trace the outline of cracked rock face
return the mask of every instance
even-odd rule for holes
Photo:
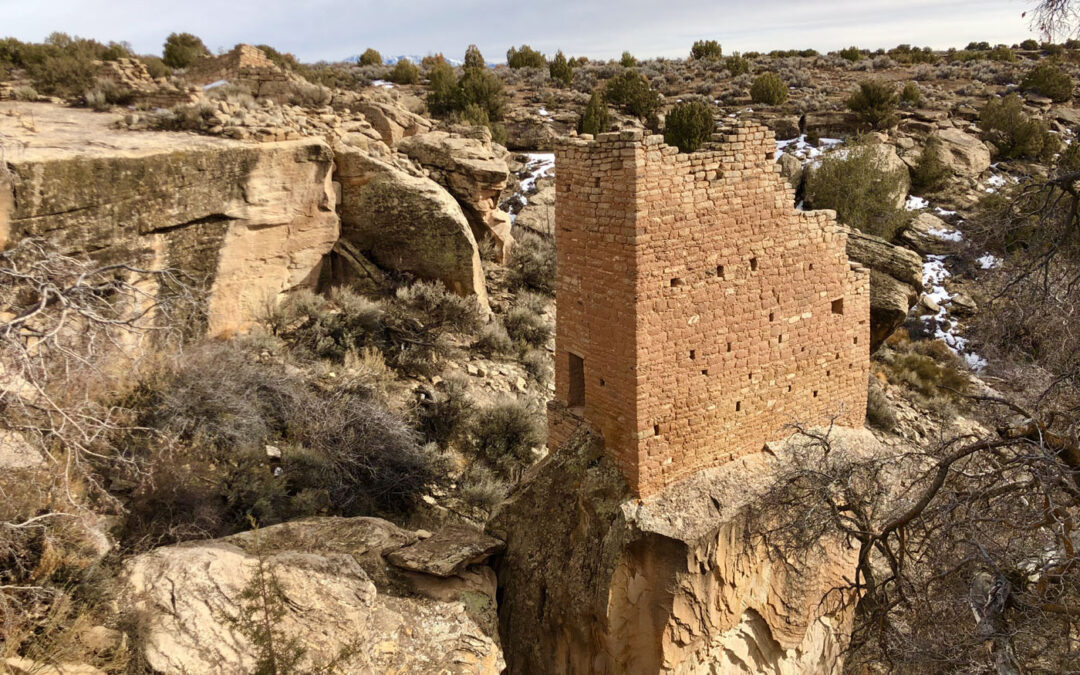
[[[496,550],[501,543],[483,534],[459,528],[435,534],[440,543],[431,552],[470,551],[470,555],[444,577],[414,571],[402,571],[387,563],[384,557],[407,548],[416,566],[439,565],[444,558],[425,559],[418,535],[376,518],[318,518],[284,524],[217,540],[160,548],[127,561],[121,579],[123,600],[144,617],[147,629],[142,653],[155,673],[251,673],[266,653],[252,637],[266,606],[274,617],[272,632],[280,649],[292,639],[305,648],[298,667],[315,669],[336,660],[339,672],[361,673],[406,672],[497,675],[504,666],[495,625],[495,577],[479,550]]]
[[[0,171],[0,245],[25,237],[44,237],[66,254],[89,255],[105,263],[122,261],[153,268],[167,267],[182,271],[192,283],[205,291],[203,315],[209,334],[219,334],[247,327],[271,300],[298,286],[315,284],[323,256],[330,250],[340,233],[332,183],[333,158],[329,146],[317,139],[255,145],[176,133],[130,133],[111,128],[109,116],[42,104],[4,104],[14,115],[0,115],[0,134],[25,141],[21,150],[5,153],[6,171]],[[25,119],[33,119],[36,132],[25,127]]]
[[[580,433],[538,465],[493,520],[488,530],[507,541],[507,549],[497,564],[500,586],[499,617],[510,673],[670,674],[755,673],[839,673],[852,616],[835,589],[854,568],[856,552],[838,540],[825,542],[821,553],[804,561],[781,560],[748,532],[747,513],[755,510],[790,449],[788,444],[701,472],[645,500],[632,499],[615,466],[603,454],[599,440]],[[881,451],[869,431],[842,430],[834,438],[833,451],[864,455]]]
[[[460,134],[436,131],[414,135],[399,142],[397,148],[429,170],[433,179],[448,190],[459,201],[477,240],[487,237],[496,242],[501,262],[506,263],[513,242],[510,217],[498,207],[499,196],[506,187],[509,175],[507,163],[493,151],[489,132],[485,128],[476,138]]]

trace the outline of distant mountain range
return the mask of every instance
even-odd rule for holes
[[[424,57],[421,55],[399,55],[383,59],[387,65],[394,65],[402,59],[406,59],[415,64],[419,64]],[[463,65],[463,60],[446,57],[444,57],[451,66],[457,67]],[[345,58],[344,61],[352,63],[358,63],[361,57],[357,54]],[[494,62],[487,62],[487,67],[494,67],[498,64]]]

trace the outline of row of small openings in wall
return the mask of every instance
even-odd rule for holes
[[[706,273],[707,276],[717,278],[722,280],[726,279],[725,269],[725,265],[718,265],[714,268],[710,268]],[[672,277],[669,282],[670,287],[681,287],[685,283],[683,277]],[[755,256],[748,261],[749,268],[751,272],[757,272],[759,267],[758,258]]]
[[[741,400],[734,401],[734,412],[742,412],[746,409]],[[661,428],[659,424],[653,424],[653,436],[661,436]],[[793,386],[789,384],[784,386],[785,393],[791,393],[793,390]],[[819,398],[819,390],[811,390],[811,394],[813,398]]]

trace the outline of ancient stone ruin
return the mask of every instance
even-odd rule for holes
[[[558,255],[556,365],[556,398],[549,407],[549,446],[558,448],[583,421],[602,433],[606,449],[635,493],[646,496],[696,472],[761,450],[788,435],[791,422],[819,423],[830,417],[842,426],[861,427],[865,415],[869,352],[869,271],[847,259],[844,235],[830,211],[804,212],[793,209],[793,192],[778,173],[772,132],[761,126],[746,123],[720,135],[703,151],[686,154],[663,144],[663,138],[629,130],[567,140],[557,146],[556,235]]]

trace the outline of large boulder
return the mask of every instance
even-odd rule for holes
[[[255,672],[266,655],[266,637],[274,640],[281,658],[298,657],[297,669],[315,669],[335,661],[336,672],[411,672],[497,675],[503,667],[495,616],[495,576],[479,552],[441,578],[415,569],[441,565],[441,560],[428,561],[415,548],[422,543],[416,534],[375,518],[318,518],[284,524],[212,541],[160,548],[129,560],[121,573],[121,600],[143,619],[142,655],[154,673],[212,673],[227,675]],[[484,534],[459,528],[444,537],[455,542],[458,549],[496,551],[500,544]],[[402,550],[412,550],[410,571],[399,571],[385,558]],[[257,619],[268,611],[273,618],[269,636]]]
[[[366,99],[360,99],[351,103],[352,107],[362,114],[380,135],[384,143],[392,147],[404,138],[429,131],[432,125],[429,120],[391,102]]]
[[[507,550],[497,563],[500,591],[499,618],[509,672],[565,675],[760,673],[780,674],[840,672],[853,612],[850,592],[838,591],[853,574],[857,545],[831,534],[821,538],[821,546],[806,559],[781,555],[764,543],[751,519],[763,510],[767,492],[787,463],[796,440],[696,474],[643,501],[633,497],[598,438],[579,432],[535,467],[490,523],[489,530],[507,541]],[[837,429],[832,432],[832,452],[854,457],[874,456],[883,451],[869,432]]]
[[[515,216],[514,223],[520,227],[548,237],[554,237],[555,233],[554,225],[555,221],[555,189],[554,180],[549,178],[542,178],[536,181],[536,192],[525,196],[526,203]]]
[[[960,247],[963,240],[960,232],[940,218],[930,213],[923,212],[917,215],[899,235],[899,241],[913,250],[923,255],[931,254],[938,255],[945,255],[955,253]]]
[[[10,138],[21,150],[6,154],[6,171],[0,171],[0,249],[10,241],[31,237],[46,239],[64,254],[89,255],[103,262],[123,262],[151,268],[172,267],[205,292],[203,307],[208,331],[213,335],[245,328],[256,320],[267,304],[299,286],[314,285],[324,256],[338,239],[339,225],[332,182],[333,156],[328,144],[319,139],[253,144],[181,133],[131,133],[114,129],[111,116],[44,104],[0,103],[0,126],[0,137]],[[34,119],[33,132],[19,120]]]
[[[398,167],[370,156],[362,151],[344,147],[336,154],[337,178],[341,186],[342,237],[375,262],[386,268],[410,272],[422,278],[441,281],[458,294],[475,295],[486,308],[487,298],[480,258],[475,238],[461,207],[447,190],[431,179],[412,175]]]
[[[937,131],[936,136],[941,142],[941,149],[940,156],[945,165],[955,174],[959,176],[973,179],[978,177],[990,167],[991,157],[989,149],[983,141],[978,138],[959,129],[953,128],[948,128]]]
[[[894,245],[882,239],[849,228],[847,239],[847,254],[850,259],[863,265],[871,270],[870,285],[870,348],[873,352],[904,322],[910,309],[916,302],[923,289],[922,278],[922,260],[918,254],[906,248]]]
[[[500,209],[498,204],[501,193],[506,188],[509,172],[505,159],[493,151],[490,133],[486,128],[480,128],[476,134],[468,135],[438,131],[415,135],[402,140],[398,145],[398,149],[428,169],[432,178],[448,190],[459,201],[477,240],[489,238],[495,242],[502,262],[506,261],[513,240],[510,233],[511,223],[509,215]]]
[[[849,136],[858,132],[863,127],[859,117],[855,112],[841,111],[816,111],[806,113],[803,117],[801,123],[803,134],[834,138]]]
[[[900,209],[904,206],[910,186],[910,175],[907,164],[899,157],[895,146],[883,143],[871,144],[859,150],[868,154],[872,159],[874,165],[881,173],[898,176],[899,178],[897,186],[890,195],[896,207]]]

